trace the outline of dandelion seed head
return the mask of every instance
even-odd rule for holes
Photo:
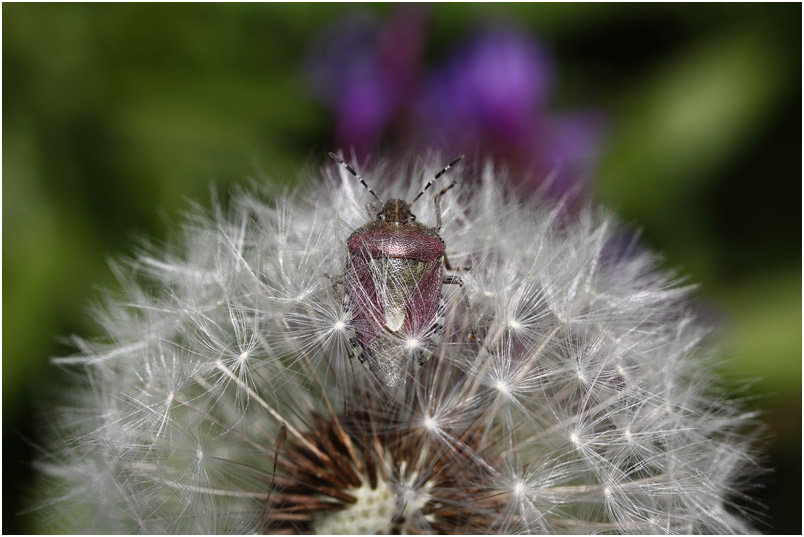
[[[438,428],[437,422],[430,416],[426,416],[423,422],[423,423],[426,429],[433,431],[437,430]]]
[[[560,206],[522,201],[504,191],[505,179],[489,164],[473,179],[468,171],[454,170],[459,186],[442,197],[442,236],[453,264],[472,267],[461,274],[471,311],[457,286],[442,284],[443,327],[415,327],[420,306],[405,307],[409,282],[375,259],[372,269],[382,276],[373,300],[354,292],[345,303],[344,275],[348,236],[372,217],[364,207],[370,196],[350,174],[329,166],[324,177],[329,193],[280,194],[269,200],[250,189],[234,193],[230,205],[190,215],[179,242],[162,250],[149,244],[115,268],[124,285],[123,297],[109,297],[94,314],[105,336],[94,341],[75,337],[76,355],[54,360],[82,379],[63,408],[50,413],[55,431],[51,451],[38,464],[54,488],[45,503],[60,531],[83,533],[553,533],[748,533],[752,529],[733,501],[757,467],[752,433],[755,417],[724,397],[710,365],[709,328],[691,313],[687,289],[659,270],[650,252],[635,252],[629,257],[609,255],[618,224],[607,212],[589,208],[570,218]],[[411,199],[422,186],[410,177],[430,177],[444,164],[418,160],[405,172],[358,170],[383,198]],[[357,338],[356,308],[388,329],[364,349]],[[433,202],[415,205],[417,221],[431,227],[437,222]],[[377,354],[384,363],[394,362],[394,383],[382,382]]]

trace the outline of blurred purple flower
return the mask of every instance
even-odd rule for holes
[[[416,8],[400,9],[390,23],[383,27],[368,15],[358,14],[340,20],[325,30],[314,43],[305,63],[305,67],[317,97],[335,112],[336,119],[335,146],[353,149],[362,157],[376,148],[382,134],[396,115],[412,101],[419,81],[420,58],[425,32],[424,12]]]
[[[496,28],[477,35],[467,44],[458,49],[445,68],[431,75],[420,112],[422,134],[430,144],[450,153],[463,151],[481,156],[489,156],[513,169],[511,174],[529,187],[543,186],[545,191],[555,197],[575,197],[581,194],[582,188],[593,168],[602,132],[602,117],[596,113],[577,113],[558,118],[547,115],[546,108],[553,80],[549,56],[535,40],[524,34],[509,28]],[[549,184],[541,184],[549,177]]]
[[[553,118],[546,123],[542,141],[542,149],[532,156],[540,161],[538,167],[542,177],[551,176],[550,183],[544,185],[546,192],[556,198],[568,197],[570,202],[583,195],[583,189],[591,179],[597,164],[598,155],[605,129],[605,118],[601,112],[579,112]],[[523,151],[522,158],[527,161],[527,156]],[[530,183],[535,182],[531,176]]]
[[[355,150],[359,159],[378,149],[381,141],[392,138],[400,147],[384,147],[385,152],[408,153],[412,151],[432,150],[492,159],[506,166],[530,191],[538,188],[554,197],[565,197],[572,201],[580,195],[594,168],[603,130],[602,114],[573,112],[558,117],[548,114],[547,105],[553,85],[553,72],[550,54],[529,35],[509,27],[496,27],[479,33],[459,47],[441,68],[431,71],[423,82],[421,74],[421,53],[425,35],[425,14],[419,9],[410,9],[400,8],[384,28],[371,19],[356,16],[340,22],[322,35],[313,48],[307,68],[319,96],[336,114],[335,147]]]
[[[549,91],[549,68],[543,51],[533,42],[513,33],[495,29],[475,39],[453,56],[444,68],[433,73],[429,79],[424,100],[423,119],[427,126],[437,127],[431,134],[432,141],[441,145],[476,145],[479,140],[489,140],[503,148],[512,143],[520,144],[533,133],[533,119],[540,120],[536,112],[543,106]]]

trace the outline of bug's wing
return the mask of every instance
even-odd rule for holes
[[[406,305],[405,326],[407,332],[421,338],[427,338],[432,330],[433,324],[436,319],[441,297],[442,276],[441,269],[441,259],[427,263],[427,266],[417,284],[408,297]]]
[[[385,316],[381,282],[377,280],[377,268],[373,266],[373,260],[356,255],[350,257],[350,266],[347,272],[348,290],[351,304],[350,309],[353,325],[361,344],[365,347],[369,347],[377,337],[384,322]]]

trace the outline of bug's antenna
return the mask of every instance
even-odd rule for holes
[[[448,171],[451,167],[455,165],[463,159],[465,155],[460,155],[447,165],[433,177],[415,197],[410,203],[411,205],[416,202],[433,183],[441,176]]]
[[[369,192],[380,204],[384,205],[383,200],[379,198],[379,197],[357,173],[353,168],[332,152],[328,152],[329,156],[340,164],[354,176]]]

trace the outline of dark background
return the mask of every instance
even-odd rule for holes
[[[356,12],[370,12],[381,22],[393,16],[397,6],[332,5],[8,4],[2,5],[3,54],[3,533],[37,532],[36,514],[27,513],[37,476],[30,465],[43,439],[38,435],[60,375],[47,358],[72,352],[63,338],[75,333],[90,336],[98,334],[86,312],[99,288],[116,286],[105,260],[131,252],[136,236],[164,237],[189,199],[209,203],[210,184],[223,193],[228,185],[259,176],[291,185],[301,171],[322,166],[333,139],[333,112],[316,99],[300,67],[313,39],[327,26]],[[646,245],[664,254],[667,268],[678,268],[702,286],[698,296],[724,321],[725,377],[735,394],[762,411],[768,431],[764,448],[772,471],[750,493],[766,507],[756,527],[764,533],[801,533],[801,193],[802,177],[801,4],[633,5],[465,5],[445,4],[428,7],[423,63],[436,65],[464,38],[490,22],[514,21],[551,51],[557,74],[550,103],[552,109],[594,108],[606,114],[608,128],[601,147],[602,158],[590,186],[596,197],[642,230]]]

